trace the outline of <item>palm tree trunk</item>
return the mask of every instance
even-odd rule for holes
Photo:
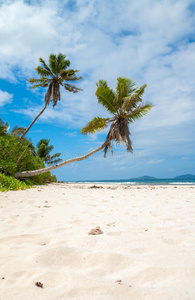
[[[23,155],[24,155],[30,144],[28,144],[25,149],[20,156],[17,161],[16,164],[17,166],[19,164],[21,160]]]
[[[15,174],[15,178],[20,179],[30,177],[51,171],[66,165],[70,163],[77,162],[85,159],[99,151],[103,149],[107,144],[107,142],[106,142],[101,145],[101,146],[86,154],[82,156],[70,159],[62,162],[53,166],[50,166],[42,169],[30,171],[27,171],[19,172]]]
[[[25,138],[24,137],[30,129],[32,126],[44,111],[46,109],[47,105],[46,103],[44,107],[41,111],[32,122],[25,131],[22,135],[19,140],[19,142],[23,139],[21,138]]]

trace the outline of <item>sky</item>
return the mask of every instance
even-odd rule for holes
[[[142,100],[152,103],[154,107],[148,114],[130,126],[131,137],[134,150],[133,154],[127,152],[122,146],[114,145],[114,156],[105,158],[101,151],[83,161],[67,165],[52,172],[60,180],[68,181],[81,180],[109,180],[126,179],[146,175],[162,178],[170,178],[183,174],[195,174],[195,45],[195,0],[141,0],[137,1],[129,0],[74,0],[14,0],[0,0],[0,118],[9,123],[10,129],[15,125],[27,127],[44,106],[45,88],[31,90],[27,80],[33,77],[38,78],[35,69],[39,64],[39,58],[42,57],[47,63],[50,54],[60,52],[67,55],[67,59],[71,60],[71,68],[79,70],[78,75],[83,77],[76,85],[83,90],[76,94],[61,89],[61,100],[54,109],[51,104],[33,126],[27,136],[36,145],[41,138],[47,138],[55,148],[53,153],[60,152],[63,160],[83,155],[100,146],[105,140],[109,128],[93,135],[81,135],[80,130],[95,116],[108,117],[107,110],[98,104],[95,94],[97,81],[104,78],[114,90],[117,77],[125,77],[133,79],[139,85],[148,84]]]

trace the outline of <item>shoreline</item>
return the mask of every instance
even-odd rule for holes
[[[82,182],[84,183],[78,182],[79,183],[73,182],[57,182],[55,183],[49,183],[49,185],[65,185],[75,187],[83,186],[87,188],[87,187],[98,186],[96,187],[101,186],[104,188],[112,187],[123,188],[145,188],[149,187],[150,188],[151,186],[157,188],[172,188],[176,186],[176,188],[183,187],[190,188],[194,188],[195,190],[195,185],[191,184],[152,184],[128,184],[114,183],[98,182]]]

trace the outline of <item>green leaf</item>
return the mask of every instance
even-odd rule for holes
[[[140,88],[136,90],[136,92],[128,97],[125,97],[123,100],[123,104],[122,108],[123,112],[123,115],[125,115],[126,111],[129,112],[131,112],[135,107],[136,109],[139,102],[143,102],[143,101],[140,96],[142,96],[144,92],[147,85],[145,83],[144,85],[140,87]]]
[[[50,74],[52,76],[53,76],[52,72],[45,62],[42,58],[39,58],[39,60],[43,65],[46,71],[47,70]]]
[[[61,85],[65,87],[65,89],[71,92],[76,93],[79,91],[81,91],[83,90],[77,87],[66,83],[62,83]]]
[[[36,67],[38,68],[35,68],[38,74],[42,76],[53,76],[53,74],[49,71],[40,66]]]
[[[110,113],[114,113],[118,114],[117,108],[115,104],[116,95],[111,88],[108,87],[106,81],[100,79],[99,84],[97,84],[97,89],[95,95],[97,96],[98,102],[99,103],[103,105]]]
[[[137,84],[132,80],[127,78],[119,77],[117,79],[117,83],[116,87],[118,102],[121,107],[122,103],[122,99],[131,95],[136,89],[135,85]]]
[[[144,94],[145,90],[145,89],[147,86],[147,84],[145,84],[142,86],[137,90],[136,90],[135,94],[139,95],[137,96],[142,96]]]
[[[153,107],[151,104],[145,104],[144,106],[142,105],[139,106],[133,111],[129,114],[127,115],[126,116],[130,122],[133,122],[137,120],[147,114]]]
[[[40,78],[41,79],[30,78],[32,79],[28,79],[28,82],[32,83],[36,83],[44,81]]]
[[[57,68],[57,56],[54,54],[50,54],[49,59],[49,66],[52,72],[53,72],[56,76],[58,71]]]
[[[83,127],[81,131],[82,134],[93,133],[94,133],[103,129],[107,127],[107,124],[110,119],[109,118],[105,118],[95,117],[85,126],[87,127]]]

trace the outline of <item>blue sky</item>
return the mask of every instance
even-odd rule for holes
[[[35,145],[41,138],[50,138],[51,144],[55,145],[55,152],[62,152],[62,158],[66,159],[84,154],[102,144],[106,137],[107,130],[91,136],[84,136],[80,134],[81,128],[95,116],[107,116],[105,109],[98,105],[95,95],[96,83],[99,79],[105,79],[111,87],[115,87],[117,77],[122,76],[132,78],[140,86],[145,83],[148,85],[143,99],[154,104],[153,110],[130,127],[134,153],[129,155],[124,148],[118,146],[114,147],[114,157],[103,158],[103,152],[98,153],[84,161],[68,165],[54,171],[59,180],[124,179],[145,175],[155,176],[160,178],[169,177],[190,173],[195,175],[195,144],[194,140],[195,132],[195,78],[194,74],[195,66],[195,9],[194,0],[152,0],[144,1],[121,0],[119,5],[119,0],[90,0],[60,1],[56,0],[44,1],[0,0],[0,68],[0,117],[4,120],[9,122],[11,129],[15,124],[27,127],[43,106],[45,89],[30,90],[26,79],[36,76],[34,68],[38,66],[40,56],[47,62],[50,53],[64,53],[71,62],[71,67],[80,70],[80,75],[84,78],[77,83],[84,90],[75,95],[62,90],[61,101],[54,110],[50,105],[28,134]]]

